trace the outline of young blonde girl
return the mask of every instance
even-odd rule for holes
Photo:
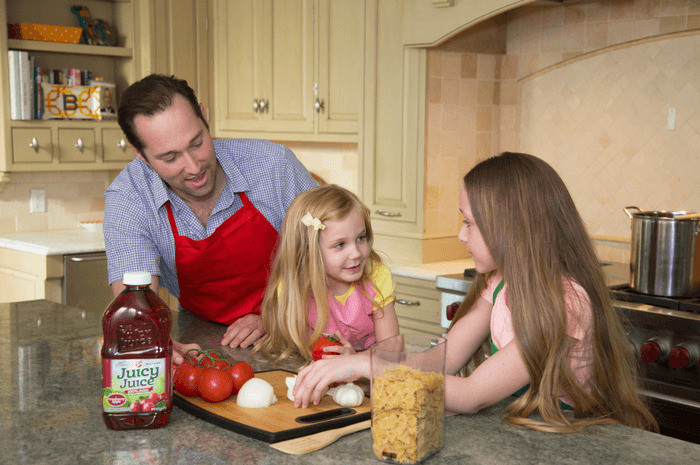
[[[507,422],[545,431],[572,432],[589,425],[619,423],[639,428],[656,429],[656,422],[637,392],[638,378],[633,357],[619,317],[612,305],[600,266],[582,220],[562,180],[552,168],[542,160],[527,154],[505,153],[479,163],[464,178],[458,205],[465,220],[458,237],[467,247],[475,263],[477,276],[447,335],[446,372],[456,374],[477,354],[484,342],[490,340],[493,352],[466,377],[446,376],[446,410],[461,413],[474,413],[518,392],[520,396],[505,409],[504,418]],[[358,356],[351,360],[318,362],[300,372],[294,393],[297,406],[307,406],[312,397],[317,402],[325,386],[335,381],[351,381],[354,376],[363,376],[369,369],[368,360]],[[530,417],[536,411],[541,419]]]
[[[343,344],[342,348],[328,350],[327,355],[351,354],[367,349],[373,342],[398,334],[398,323],[394,310],[394,286],[390,272],[372,248],[373,234],[368,210],[352,192],[335,185],[326,185],[303,192],[297,196],[288,209],[282,229],[279,248],[262,305],[261,313],[268,336],[254,350],[280,361],[290,358],[301,364],[312,360],[311,346],[324,333],[337,334]]]

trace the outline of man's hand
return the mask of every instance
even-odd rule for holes
[[[221,344],[233,348],[237,347],[246,348],[250,346],[260,339],[265,336],[264,325],[260,315],[254,314],[249,314],[240,318],[228,327],[222,339]]]

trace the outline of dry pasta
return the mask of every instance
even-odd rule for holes
[[[402,365],[386,371],[382,376],[374,376],[372,390],[372,432],[374,453],[381,460],[403,463],[416,463],[441,447],[442,442],[442,426],[444,415],[444,377],[441,373],[424,372]]]

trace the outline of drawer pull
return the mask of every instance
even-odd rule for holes
[[[398,299],[397,297],[396,302],[396,303],[409,306],[420,306],[420,301],[410,301],[402,299]]]
[[[381,211],[378,210],[374,212],[378,215],[386,217],[400,217],[403,215],[399,212],[395,212]]]
[[[75,147],[82,153],[84,148],[84,144],[82,140],[82,138],[78,138],[77,143],[76,141]]]
[[[33,137],[29,145],[30,148],[34,149],[35,153],[39,151],[39,145],[37,139],[34,137]]]
[[[125,138],[122,138],[117,145],[118,149],[119,147],[124,153],[126,150],[126,143],[124,139]]]

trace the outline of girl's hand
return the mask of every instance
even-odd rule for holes
[[[185,344],[175,341],[173,341],[173,348],[172,361],[175,365],[179,365],[185,362],[183,355],[189,350],[194,349],[201,349],[200,345],[195,343]]]
[[[333,357],[316,361],[307,366],[298,373],[293,392],[295,407],[307,408],[312,400],[314,405],[318,405],[322,397],[327,390],[329,385],[336,382],[343,383],[354,381],[362,377],[369,378],[370,374],[370,364],[369,353],[365,352],[345,357]]]
[[[322,358],[330,357],[334,357],[340,355],[352,355],[356,354],[356,352],[349,341],[345,338],[339,330],[334,335],[338,337],[338,341],[343,345],[328,346],[324,347],[325,354]]]

